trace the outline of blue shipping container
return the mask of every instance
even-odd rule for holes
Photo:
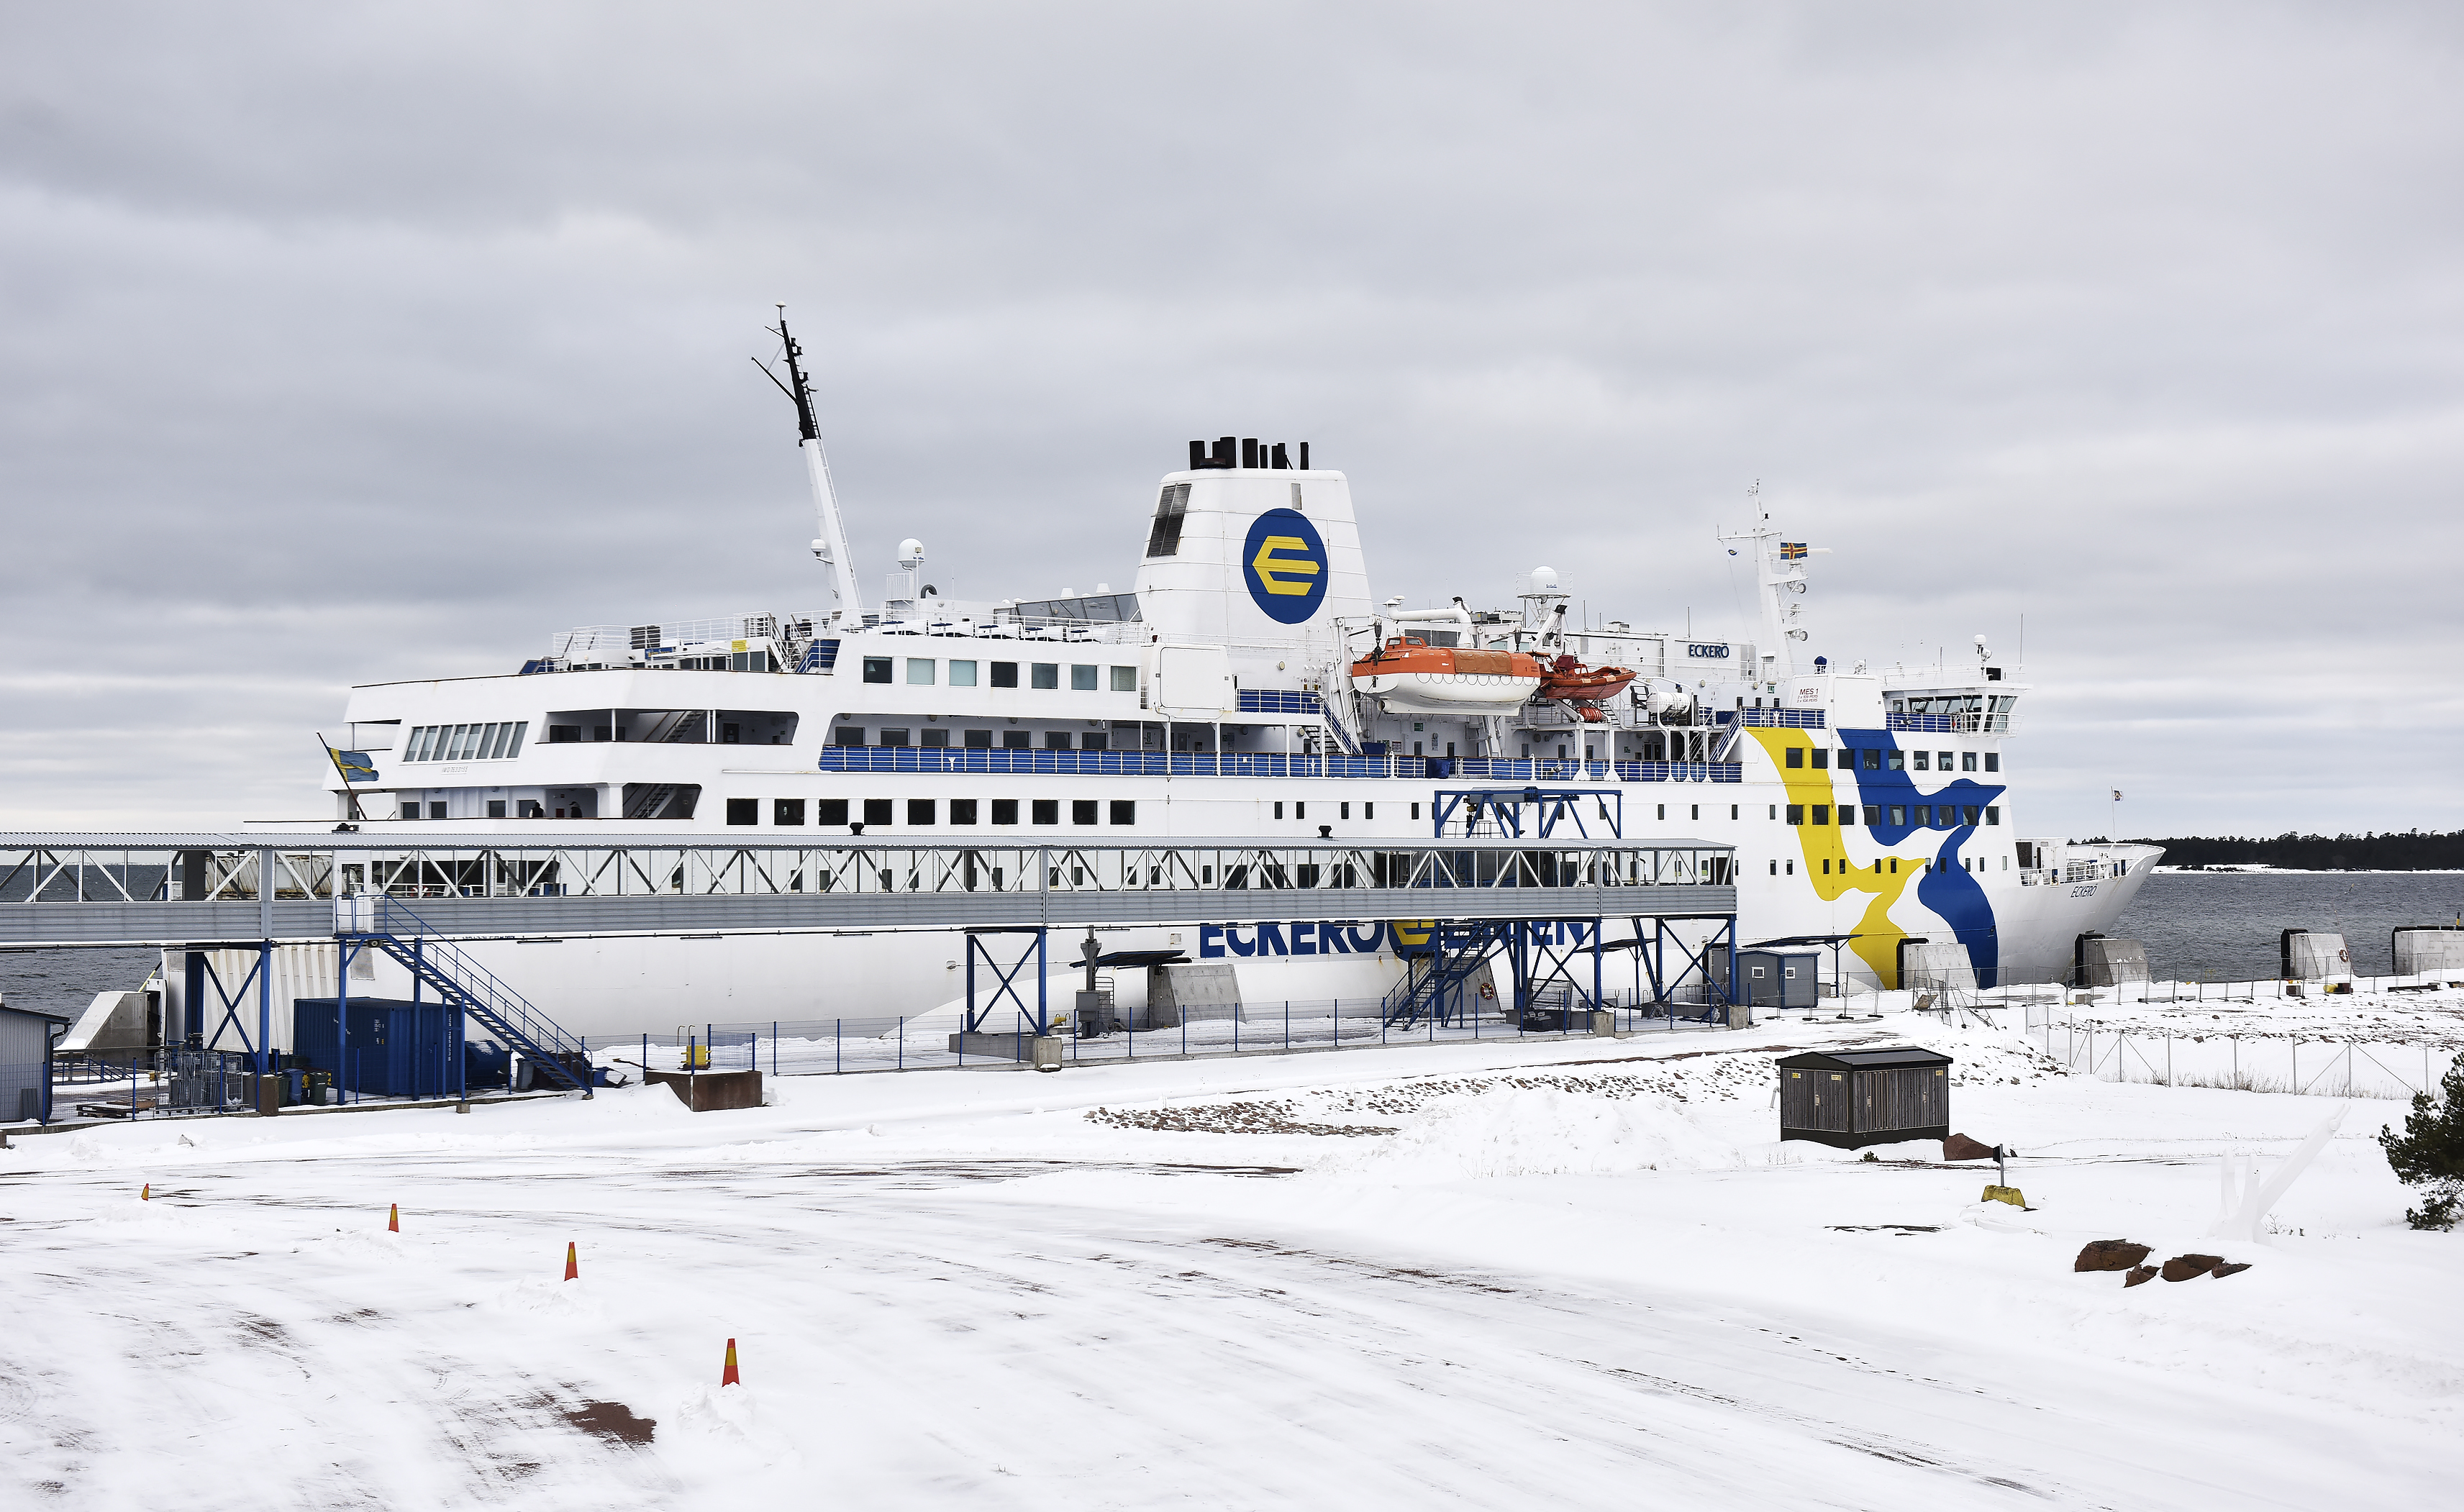
[[[349,997],[347,1033],[337,1063],[337,998],[295,998],[294,1050],[312,1068],[335,1073],[337,1085],[359,1094],[398,1097],[438,1097],[461,1093],[464,1054],[462,1014],[436,1002]]]

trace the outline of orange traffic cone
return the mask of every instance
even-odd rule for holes
[[[150,1183],[145,1183],[141,1190],[141,1200],[150,1200]]]
[[[740,1384],[736,1345],[736,1340],[732,1337],[728,1340],[721,1382],[722,1387]]]
[[[564,1276],[565,1281],[579,1280],[578,1252],[575,1243],[569,1241]]]
[[[399,1213],[398,1204],[391,1204],[389,1210],[388,1230],[395,1233],[399,1233]]]

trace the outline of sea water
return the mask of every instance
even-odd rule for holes
[[[2279,937],[2286,928],[2343,934],[2357,975],[2392,974],[2391,931],[2400,927],[2456,923],[2464,918],[2464,872],[2160,872],[2147,879],[2129,909],[2105,932],[2144,942],[2155,979],[2265,980],[2280,975]]]

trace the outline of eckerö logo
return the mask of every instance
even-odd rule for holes
[[[1686,649],[1687,656],[1692,659],[1727,659],[1730,654],[1730,646],[1725,644],[1688,643]]]
[[[1199,926],[1199,959],[1263,955],[1275,956],[1347,953],[1374,954],[1393,951],[1407,953],[1427,949],[1433,927],[1427,922],[1287,921],[1237,926]],[[1548,940],[1559,946],[1582,944],[1591,938],[1589,921],[1535,921],[1531,926],[1535,940]]]
[[[1261,514],[1248,531],[1241,558],[1244,579],[1254,603],[1271,619],[1287,625],[1309,620],[1322,603],[1328,590],[1328,556],[1322,537],[1309,518],[1290,509],[1275,509]]]

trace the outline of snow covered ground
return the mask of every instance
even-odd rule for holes
[[[2338,1104],[2319,1098],[2096,1082],[2002,1036],[1904,1017],[1712,1034],[1130,1064],[774,1080],[769,1108],[692,1116],[661,1087],[483,1107],[142,1124],[26,1139],[1,1156],[0,1505],[199,1507],[1076,1507],[1775,1506],[2421,1507],[2451,1496],[2464,1371],[2463,1237],[2413,1234],[2372,1135],[2398,1105],[2360,1101],[2259,1245],[2212,1243],[2220,1151],[2279,1157]],[[2023,1151],[2011,1172],[2035,1211],[1976,1201],[1991,1165],[1942,1166],[1935,1145],[1888,1147],[1877,1161],[1773,1139],[1772,1054],[1833,1042],[1930,1042],[1959,1057],[1953,1126]],[[2140,1285],[2070,1269],[2082,1243],[2110,1237],[2255,1262],[2233,1278]],[[733,1336],[745,1384],[716,1385]],[[579,1244],[582,1280],[561,1282],[567,1241]]]

